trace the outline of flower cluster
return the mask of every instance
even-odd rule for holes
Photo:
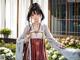
[[[4,55],[5,56],[5,60],[14,60],[15,58],[15,57],[11,50],[7,48],[3,47],[0,47],[0,55]]]
[[[48,55],[48,59],[51,60],[68,60],[57,51],[53,48],[49,48],[51,49],[47,50]]]
[[[68,36],[70,37],[65,37],[64,39],[64,37],[59,39],[60,42],[67,47],[75,48],[80,49],[80,39],[78,37]]]
[[[47,40],[46,38],[45,43],[46,51],[48,56],[48,60],[68,60],[56,50],[53,48],[51,48],[51,46]]]

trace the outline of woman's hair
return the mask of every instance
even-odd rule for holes
[[[44,18],[44,15],[38,3],[33,3],[30,7],[27,17],[28,22],[32,14],[32,11],[35,15],[36,13],[41,15],[42,17],[41,18],[41,22]]]

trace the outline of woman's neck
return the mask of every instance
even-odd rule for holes
[[[33,23],[32,25],[34,30],[36,31],[34,32],[38,32],[40,28],[40,25],[42,24],[38,23]]]
[[[33,23],[34,26],[41,24],[39,23]]]

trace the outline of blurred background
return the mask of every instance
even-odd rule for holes
[[[59,41],[60,42],[68,47],[79,48],[80,50],[80,0],[0,0],[0,40],[1,44],[0,46],[8,46],[4,44],[6,43],[10,43],[8,45],[10,44],[11,45],[7,47],[11,49],[12,49],[12,50],[14,53],[16,48],[15,47],[16,39],[23,33],[25,26],[29,23],[26,20],[27,12],[28,14],[29,7],[31,4],[36,2],[40,4],[40,6],[42,9],[45,16],[45,18],[43,22],[45,24],[49,27],[50,30],[54,37],[56,37]],[[48,44],[47,48],[51,47]],[[70,42],[72,43],[69,43]]]
[[[0,29],[7,28],[9,28],[11,31],[11,35],[8,37],[12,38],[16,38],[21,35],[22,31],[23,33],[24,28],[27,23],[26,18],[29,8],[30,4],[34,3],[35,2],[39,3],[44,13],[45,17],[44,22],[42,22],[49,26],[51,33],[57,36],[60,35],[58,36],[63,35],[69,35],[80,36],[80,9],[79,11],[80,7],[80,1],[78,0],[0,0]]]

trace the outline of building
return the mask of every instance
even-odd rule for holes
[[[1,29],[5,27],[10,28],[12,31],[12,35],[9,37],[16,38],[21,35],[23,31],[26,24],[27,24],[26,17],[30,4],[35,3],[33,2],[38,2],[40,5],[43,11],[45,16],[44,23],[48,25],[50,29],[51,33],[52,33],[56,36],[72,35],[76,36],[80,36],[80,9],[79,11],[80,7],[80,1],[78,0],[0,0],[0,29]]]
[[[49,7],[50,13],[49,15],[50,17],[51,22],[50,20],[50,26],[51,32],[55,34],[56,35],[60,35],[58,36],[63,35],[69,35],[80,36],[80,0],[49,0],[49,5],[50,9]]]

